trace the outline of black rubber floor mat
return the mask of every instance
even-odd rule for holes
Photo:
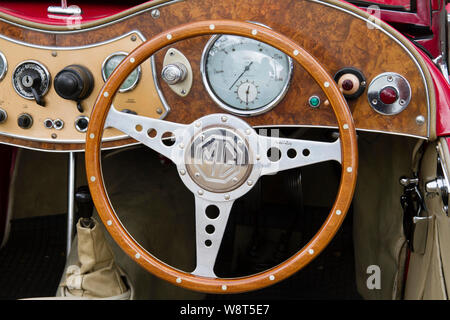
[[[11,228],[9,240],[6,244],[0,251],[0,299],[15,299],[37,297],[46,297],[55,295],[65,264],[66,230],[66,214],[14,220],[11,223]]]

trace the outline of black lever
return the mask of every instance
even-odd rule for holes
[[[80,186],[75,193],[75,199],[76,205],[78,209],[78,214],[80,221],[81,227],[92,228],[95,224],[93,218],[92,220],[92,215],[94,206],[90,192],[88,186]]]
[[[23,76],[22,81],[23,86],[29,90],[30,90],[37,104],[41,106],[45,106],[45,102],[43,99],[42,94],[37,90],[40,90],[41,83],[41,79],[37,71],[33,70],[30,70]]]

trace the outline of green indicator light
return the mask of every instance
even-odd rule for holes
[[[310,106],[315,108],[319,106],[320,102],[320,101],[319,97],[315,96],[313,96],[309,98],[309,102]]]

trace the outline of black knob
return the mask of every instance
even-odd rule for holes
[[[31,127],[33,123],[33,119],[31,115],[24,113],[26,114],[21,114],[18,118],[17,122],[20,128],[27,129]]]
[[[5,120],[6,122],[7,116],[6,110],[5,112],[3,109],[0,109],[0,123],[3,123]]]
[[[78,210],[78,215],[80,219],[80,222],[83,227],[93,227],[93,223],[92,216],[94,206],[93,202],[88,186],[80,186],[77,190],[75,194],[75,200]]]
[[[83,112],[82,107],[81,109],[80,101],[88,97],[91,93],[93,89],[94,85],[94,79],[91,72],[85,67],[80,65],[71,65],[66,67],[62,70],[55,76],[54,83],[55,90],[59,96],[63,98],[68,100],[72,100],[77,102],[77,106],[80,112]]]

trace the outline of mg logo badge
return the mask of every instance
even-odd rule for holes
[[[245,141],[239,134],[235,133],[232,129],[224,128],[211,128],[204,131],[194,139],[189,148],[186,157],[186,163],[188,171],[191,177],[200,187],[213,192],[226,192],[234,189],[240,186],[248,176],[251,170],[251,165],[249,165],[249,150]]]

